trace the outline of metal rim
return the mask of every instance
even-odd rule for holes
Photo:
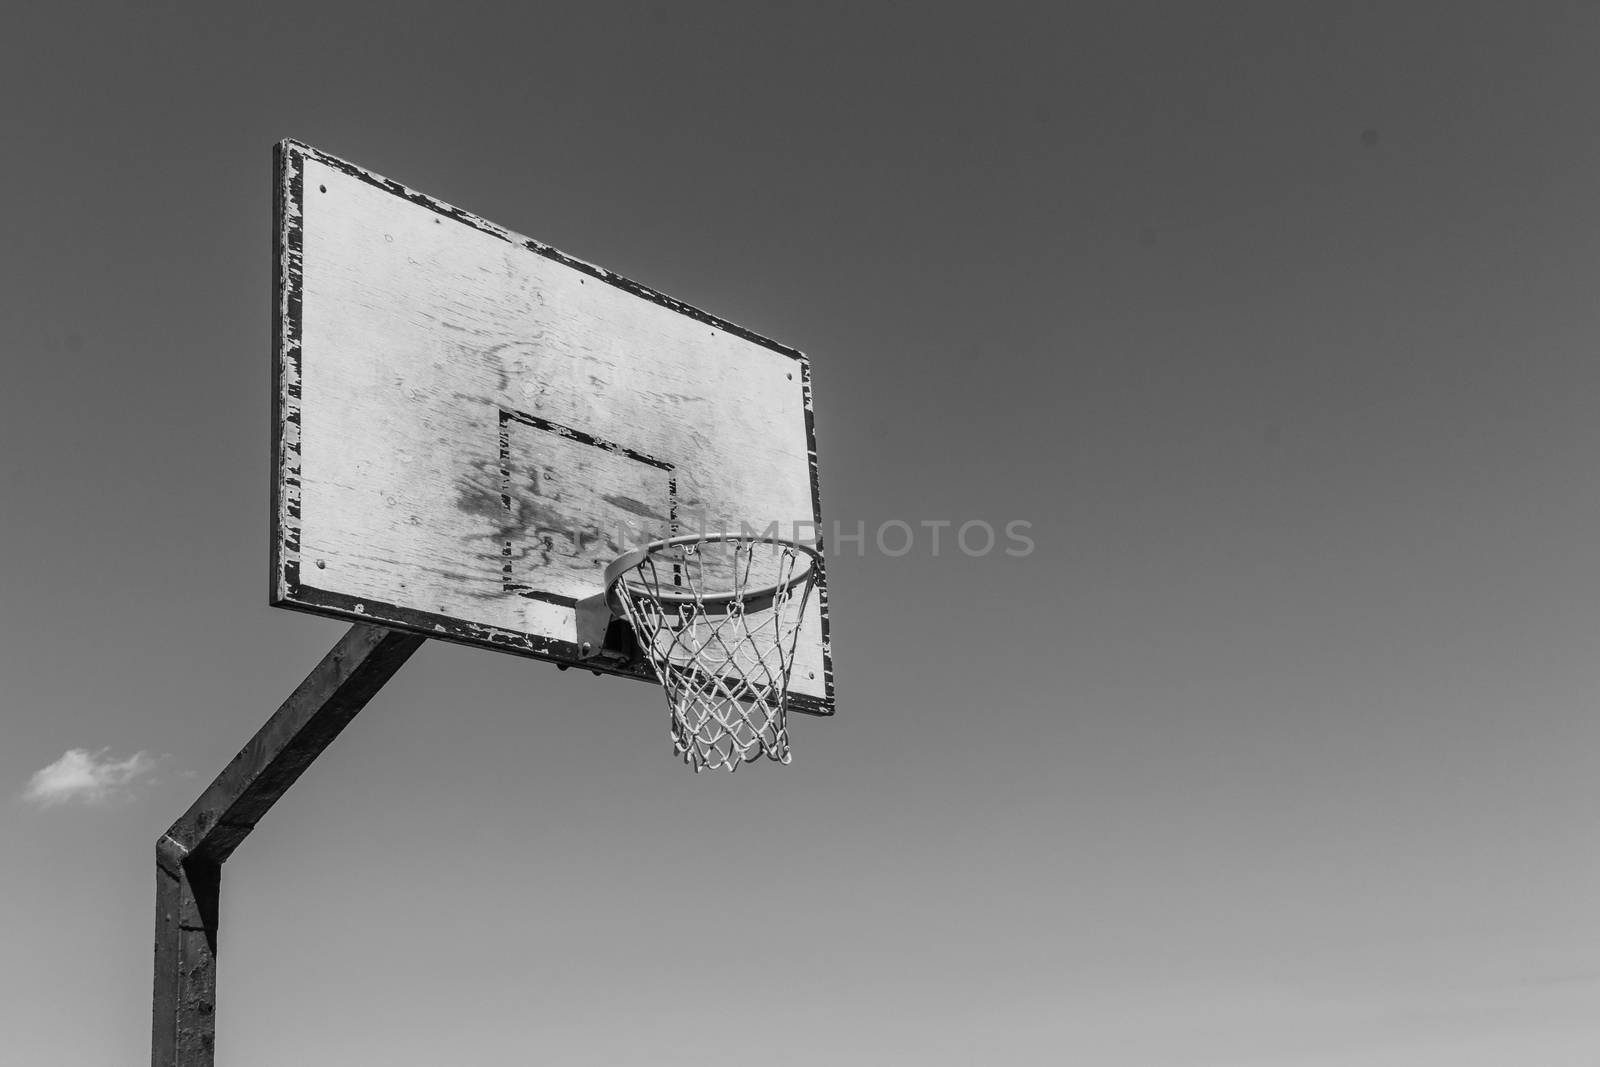
[[[606,567],[603,580],[608,603],[616,614],[621,614],[616,592],[618,586],[624,583],[626,574],[636,568],[652,555],[674,547],[722,542],[761,543],[785,546],[804,554],[806,565],[787,580],[740,593],[696,594],[639,589],[640,593],[651,596],[661,604],[697,604],[721,607],[741,600],[746,610],[764,610],[780,591],[793,588],[810,579],[819,569],[821,557],[816,548],[801,542],[778,537],[725,534],[705,535],[691,534],[662,539],[623,554]]]

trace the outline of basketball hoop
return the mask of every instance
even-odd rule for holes
[[[627,621],[639,649],[667,693],[672,715],[671,735],[677,754],[696,770],[737,767],[762,756],[785,763],[790,761],[786,723],[789,677],[794,664],[796,641],[820,560],[815,548],[774,537],[722,535],[687,535],[658,541],[617,558],[604,571],[606,615]]]

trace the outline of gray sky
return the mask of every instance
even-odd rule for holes
[[[1586,5],[1298,4],[982,6],[257,5],[252,9],[31,5],[10,13],[0,52],[2,327],[9,386],[0,392],[5,627],[0,637],[0,1031],[15,1062],[94,1067],[147,1056],[154,841],[344,630],[341,623],[266,609],[271,143],[291,135],[798,347],[814,358],[824,511],[831,521],[1031,521],[1031,557],[835,552],[829,560],[840,715],[793,724],[794,764],[697,779],[671,758],[663,698],[649,687],[471,649],[428,644],[292,791],[224,870],[219,1062],[230,1064],[970,1064],[1589,1065],[1600,1042],[1600,721],[1600,491],[1596,483],[1600,145],[1600,12]],[[53,806],[25,798],[33,775],[71,750],[80,788]],[[686,1026],[692,997],[753,1020]]]

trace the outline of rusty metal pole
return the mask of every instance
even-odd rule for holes
[[[355,624],[187,811],[158,841],[151,1067],[211,1067],[214,1063],[216,986],[217,919],[222,865],[271,807],[424,641],[425,637],[365,624]]]

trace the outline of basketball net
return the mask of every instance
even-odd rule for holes
[[[710,536],[668,539],[644,550],[612,579],[613,598],[632,627],[640,648],[667,694],[672,713],[671,736],[677,754],[696,770],[723,768],[731,771],[762,756],[787,764],[790,758],[786,721],[788,687],[798,635],[817,569],[815,550],[795,543],[757,537]]]

